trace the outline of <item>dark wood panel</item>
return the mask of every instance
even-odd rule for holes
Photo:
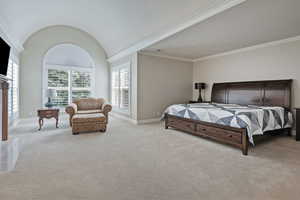
[[[300,108],[296,108],[296,140],[299,141],[300,141]]]
[[[176,126],[176,128],[180,130],[189,132],[190,133],[195,133],[196,131],[196,126],[193,122],[189,121],[185,121],[183,120],[179,125],[178,122],[175,118],[170,117],[168,121],[169,126]]]
[[[292,80],[290,79],[288,80],[274,80],[262,81],[240,82],[216,83],[213,85],[212,94],[212,102],[221,103],[225,103],[247,105],[275,106],[281,106],[287,109],[291,110],[291,88]]]
[[[287,81],[282,81],[278,82],[274,82],[266,83],[265,86],[264,105],[266,106],[270,106],[277,105],[285,107],[291,109],[291,82]]]
[[[197,132],[204,133],[208,135],[211,135],[215,137],[219,137],[224,139],[225,140],[233,141],[235,143],[242,144],[242,139],[241,134],[240,132],[236,132],[231,130],[227,130],[222,128],[218,128],[206,125],[201,124],[197,124],[196,129]]]
[[[2,92],[2,141],[7,141],[8,139],[8,93],[9,85],[7,81],[0,80],[0,84]]]
[[[263,101],[263,84],[258,84],[246,83],[244,84],[232,84],[228,86],[227,90],[227,103],[232,104],[239,103],[237,104],[244,105],[252,105],[250,104],[262,105]]]
[[[226,92],[227,85],[225,84],[214,84],[212,89],[211,100],[212,102],[225,103],[227,102],[227,96],[226,94],[227,90]]]

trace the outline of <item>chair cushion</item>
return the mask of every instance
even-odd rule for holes
[[[78,110],[90,110],[101,109],[101,108],[104,103],[104,99],[97,99],[91,98],[87,98],[85,99],[79,99],[74,101],[74,103],[78,106]]]
[[[79,110],[79,112],[78,110],[76,114],[87,114],[100,113],[103,111],[101,110]]]
[[[73,116],[72,121],[74,123],[78,123],[82,122],[80,123],[91,122],[97,122],[106,123],[106,117],[101,113],[94,113],[92,114],[77,114]]]

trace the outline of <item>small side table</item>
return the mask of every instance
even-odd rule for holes
[[[40,131],[44,123],[44,119],[46,118],[47,119],[55,118],[56,120],[56,128],[58,128],[59,113],[59,109],[55,109],[49,108],[50,109],[46,108],[48,109],[40,109],[37,111],[39,119],[39,131]]]
[[[300,108],[295,108],[296,112],[296,141],[300,141]]]

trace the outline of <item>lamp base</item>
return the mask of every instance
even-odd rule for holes
[[[200,103],[204,102],[203,101],[202,96],[202,92],[200,87],[199,90],[199,96],[197,101]]]
[[[54,107],[54,106],[51,102],[47,102],[45,105],[45,107],[50,108]]]
[[[48,101],[45,105],[45,107],[50,108],[54,107],[54,104],[52,103],[50,98],[48,98]]]

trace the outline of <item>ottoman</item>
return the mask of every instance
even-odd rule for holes
[[[100,113],[94,113],[92,114],[77,114],[73,116],[72,121],[72,131],[73,135],[76,135],[82,132],[94,132],[98,131],[105,132],[106,130],[107,120],[104,114]]]

